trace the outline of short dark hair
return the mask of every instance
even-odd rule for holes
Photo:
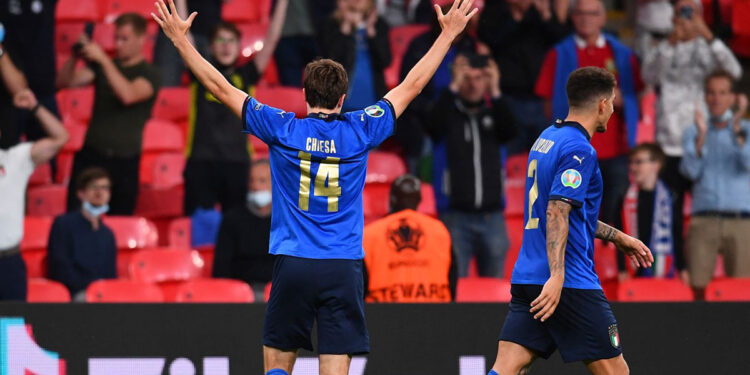
[[[607,70],[597,67],[584,67],[575,70],[570,75],[567,81],[566,90],[568,99],[568,103],[571,108],[583,108],[595,101],[598,101],[603,98],[609,98],[612,94],[617,82],[614,75]]]
[[[233,23],[224,21],[221,21],[212,28],[209,35],[210,39],[210,42],[213,42],[217,36],[218,32],[221,30],[229,31],[231,33],[239,40],[241,37],[241,33],[237,26]]]
[[[659,145],[655,143],[648,142],[639,144],[631,149],[629,152],[630,159],[640,152],[647,152],[652,160],[658,162],[663,166],[666,160],[666,156],[663,151]]]
[[[735,93],[737,88],[737,80],[728,72],[724,70],[715,70],[707,76],[704,83],[707,88],[709,82],[714,79],[725,79],[729,81],[730,85],[730,89],[732,93]]]
[[[130,12],[131,13],[124,13],[118,16],[115,21],[115,25],[117,28],[130,24],[136,34],[141,35],[145,34],[147,25],[146,20],[141,16],[139,14]]]
[[[100,167],[91,167],[84,170],[80,173],[76,179],[76,187],[78,191],[85,190],[89,184],[96,180],[100,179],[105,178],[111,181],[109,174],[106,170]]]
[[[395,179],[391,185],[390,194],[389,194],[391,210],[396,212],[408,209],[416,210],[422,198],[421,193],[421,183],[418,178],[410,174],[404,174]]]
[[[319,59],[305,65],[304,78],[305,100],[312,107],[318,107],[328,109],[335,109],[339,100],[348,90],[348,76],[346,71],[341,64],[329,59]]]

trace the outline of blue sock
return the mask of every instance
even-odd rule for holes
[[[493,370],[489,370],[491,371],[487,374],[490,375],[498,375],[498,373]]]
[[[264,375],[289,375],[287,372],[281,369],[271,369]]]

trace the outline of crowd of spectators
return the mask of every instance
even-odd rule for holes
[[[592,137],[605,183],[600,218],[641,239],[654,251],[655,267],[634,273],[620,257],[618,264],[620,281],[632,277],[677,277],[692,287],[699,299],[713,275],[719,253],[728,276],[750,278],[750,145],[746,144],[750,124],[744,120],[749,102],[736,84],[742,76],[742,61],[705,19],[701,0],[639,0],[634,24],[608,29],[608,2],[600,0],[484,0],[481,13],[456,40],[428,85],[401,116],[394,138],[382,147],[401,155],[409,172],[391,185],[390,214],[365,228],[368,301],[448,301],[455,295],[455,276],[511,277],[503,272],[510,242],[506,223],[508,200],[524,198],[506,196],[505,159],[523,157],[545,126],[567,115],[565,85],[569,73],[582,66],[599,66],[613,73],[618,81],[613,114],[605,132]],[[9,1],[0,7],[0,178],[0,300],[25,298],[26,272],[20,253],[26,184],[36,165],[49,163],[56,174],[55,155],[69,139],[55,102],[56,89],[94,86],[93,109],[82,146],[75,154],[67,192],[67,213],[56,218],[49,236],[47,263],[49,277],[65,285],[75,300],[83,300],[86,286],[96,279],[117,278],[115,238],[100,215],[134,215],[138,195],[144,129],[161,87],[188,86],[190,91],[184,174],[184,215],[216,210],[222,218],[216,236],[212,276],[243,280],[260,296],[273,270],[273,257],[267,254],[270,227],[271,177],[267,159],[254,157],[247,139],[240,133],[241,121],[188,73],[164,34],[156,34],[153,58],[143,53],[149,21],[135,13],[122,13],[113,21],[114,54],[104,51],[88,29],[79,37],[67,59],[56,70],[54,50],[55,0],[28,2]],[[344,110],[361,109],[375,102],[389,90],[385,71],[395,63],[402,78],[426,52],[440,31],[432,5],[449,6],[448,0],[273,0],[262,45],[245,61],[241,48],[242,30],[221,18],[224,0],[175,0],[183,16],[199,11],[188,38],[237,89],[253,94],[270,69],[276,72],[280,85],[300,87],[304,65],[320,56],[340,61],[349,74],[350,87],[343,104]],[[395,56],[392,29],[422,23],[425,31],[411,38],[402,56]],[[422,181],[432,183],[438,220],[417,212]],[[428,291],[423,299],[401,295],[404,285],[416,285]],[[687,195],[692,197],[690,225],[684,227]],[[387,262],[425,265],[390,270]],[[642,105],[649,96],[656,99],[650,111]]]

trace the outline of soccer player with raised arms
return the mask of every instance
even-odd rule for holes
[[[203,86],[244,121],[244,132],[253,134],[269,145],[272,181],[272,215],[270,252],[277,255],[272,280],[272,288],[264,323],[264,363],[266,375],[286,375],[291,374],[299,348],[312,349],[311,330],[316,320],[321,375],[347,375],[352,355],[369,352],[369,339],[364,316],[363,257],[362,237],[364,220],[362,196],[369,150],[377,146],[393,133],[396,120],[430,80],[452,44],[478,9],[472,9],[473,0],[456,0],[446,15],[435,5],[442,31],[431,48],[409,73],[402,83],[386,94],[383,99],[363,110],[341,114],[341,109],[348,86],[347,73],[340,64],[330,60],[317,60],[305,66],[304,93],[307,104],[307,119],[296,119],[294,114],[266,106],[229,83],[187,40],[186,35],[197,13],[192,13],[185,21],[179,17],[172,0],[167,4],[159,0],[152,16],[175,46],[191,71]]]
[[[594,237],[611,241],[638,266],[650,267],[653,261],[652,253],[643,243],[597,220],[603,187],[596,152],[589,141],[595,132],[604,132],[613,110],[616,80],[612,74],[602,68],[584,67],[571,73],[566,86],[569,108],[568,116],[544,130],[532,147],[528,163],[524,220],[525,226],[521,250],[512,274],[510,310],[500,333],[497,358],[489,375],[507,375],[526,374],[536,357],[548,358],[557,348],[565,362],[583,362],[594,375],[625,375],[630,371],[623,357],[615,318],[606,299],[594,268]]]

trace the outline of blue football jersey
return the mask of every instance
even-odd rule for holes
[[[565,255],[565,274],[564,287],[582,289],[602,289],[594,267],[594,240],[603,188],[603,183],[595,150],[591,144],[588,132],[577,122],[559,122],[545,129],[530,150],[527,172],[524,223],[525,227],[521,249],[510,281],[515,284],[530,284],[543,285],[550,276],[546,242],[546,211],[549,200],[560,200],[570,203],[573,207],[569,216],[569,230]]]
[[[294,114],[262,104],[252,97],[248,97],[243,105],[244,123],[244,132],[255,135],[269,146],[272,184],[272,207],[271,230],[269,249],[270,253],[315,259],[362,259],[364,255],[362,244],[364,217],[362,194],[364,188],[369,150],[376,147],[393,133],[396,119],[392,105],[387,100],[383,99],[363,110],[338,115],[312,114],[303,119],[297,119]]]

